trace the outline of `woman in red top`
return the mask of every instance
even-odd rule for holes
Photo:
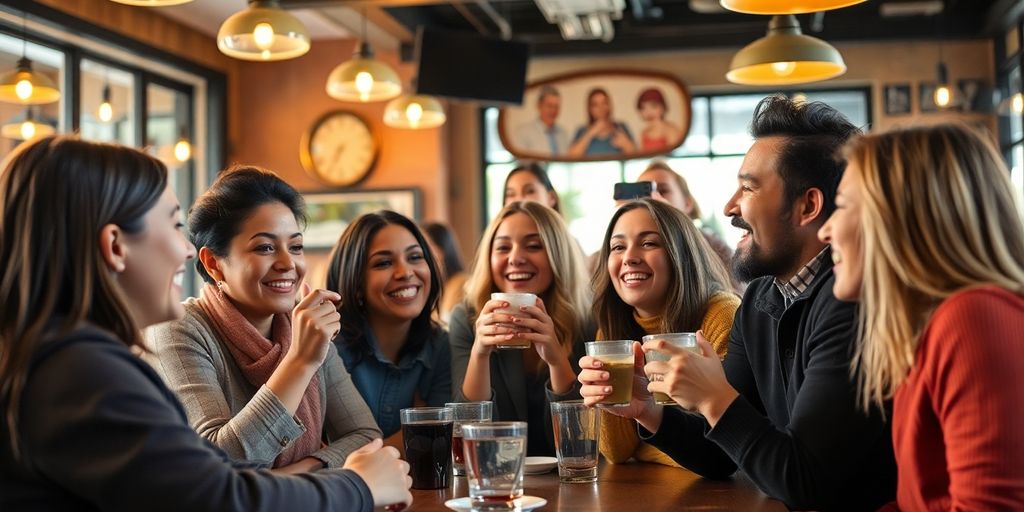
[[[962,125],[937,125],[862,137],[847,145],[848,167],[838,189],[835,212],[818,235],[831,245],[836,277],[834,292],[837,298],[860,301],[860,338],[855,356],[863,406],[893,398],[893,437],[899,476],[897,500],[888,510],[1024,510],[1024,282],[1024,231],[1007,170],[989,139]]]

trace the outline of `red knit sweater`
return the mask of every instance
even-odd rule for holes
[[[904,511],[1024,511],[1024,297],[992,286],[956,293],[940,304],[925,328],[909,375],[897,390],[894,400],[893,439],[898,468],[897,506]]]

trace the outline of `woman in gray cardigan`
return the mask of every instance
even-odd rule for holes
[[[340,318],[335,305],[339,295],[323,290],[297,292],[305,274],[300,221],[305,216],[300,194],[274,174],[251,166],[226,170],[190,210],[189,229],[200,256],[195,267],[206,282],[199,298],[186,301],[184,319],[156,326],[146,333],[153,350],[152,362],[185,406],[190,424],[200,434],[235,458],[292,472],[342,466],[349,453],[382,435],[368,408],[356,390],[331,341],[340,329]]]

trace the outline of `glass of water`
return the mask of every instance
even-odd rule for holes
[[[554,431],[560,481],[564,483],[584,483],[596,481],[599,451],[598,446],[600,427],[600,413],[598,409],[585,406],[582,399],[550,403]]]
[[[493,422],[491,423],[468,423],[463,425],[465,463],[470,496],[474,510],[504,510],[515,508],[515,500],[523,496],[523,479],[527,437],[527,422]]]

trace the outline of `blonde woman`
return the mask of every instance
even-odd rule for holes
[[[513,202],[506,206],[489,225],[479,245],[474,266],[466,287],[466,300],[453,311],[449,328],[452,357],[453,395],[460,401],[494,400],[494,420],[521,420],[539,427],[529,429],[528,452],[532,455],[554,455],[554,443],[549,410],[549,402],[580,397],[576,363],[583,353],[583,341],[593,339],[594,329],[588,313],[590,298],[581,254],[560,215],[546,206],[532,202]],[[534,293],[538,298],[534,306],[523,307],[518,316],[495,312],[509,305],[506,301],[490,299],[494,292]],[[496,350],[496,346],[511,340],[530,341],[532,348],[525,350]]]
[[[1024,510],[1024,287],[1024,230],[1007,171],[997,151],[985,137],[962,125],[942,125],[861,137],[847,146],[848,167],[838,189],[837,209],[818,235],[832,246],[836,278],[834,293],[838,299],[860,301],[859,341],[855,359],[863,408],[893,398],[893,440],[898,468],[897,500],[889,510]]]

